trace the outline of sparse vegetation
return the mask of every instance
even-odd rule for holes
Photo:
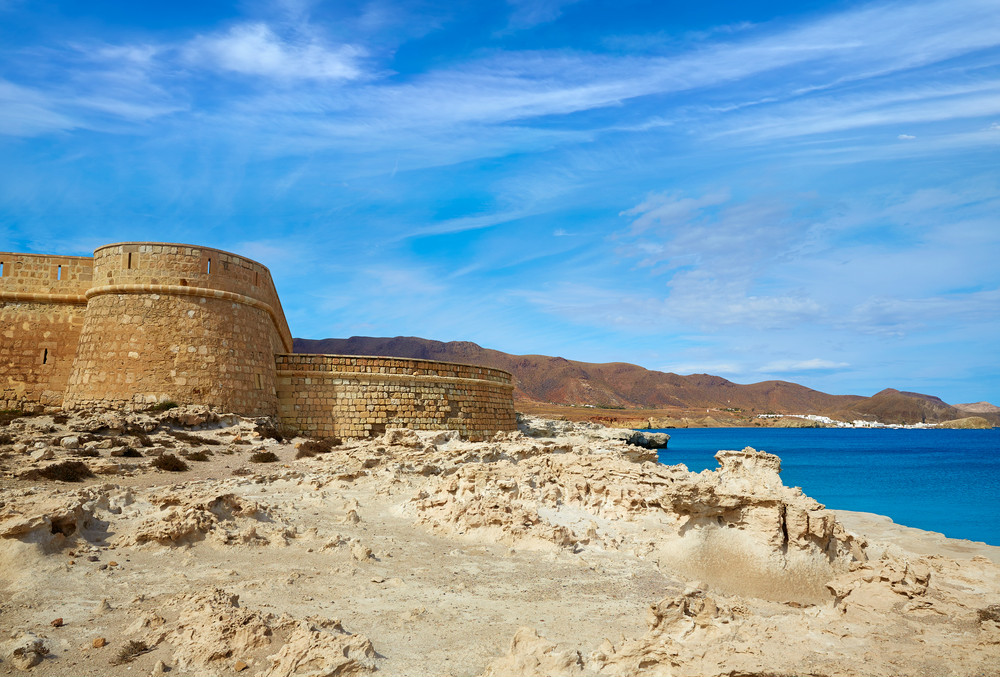
[[[221,441],[215,439],[202,437],[179,430],[167,429],[167,434],[178,440],[187,442],[193,444],[212,446],[222,445]]]
[[[146,411],[151,412],[160,412],[169,410],[175,408],[179,406],[177,402],[167,400],[169,401],[163,401],[149,407]]]
[[[140,432],[134,432],[130,434],[136,438],[143,447],[152,447],[153,443],[151,439],[147,434]]]
[[[120,665],[129,663],[143,653],[149,650],[148,646],[145,642],[136,640],[129,640],[119,651],[111,662],[112,665]]]
[[[254,431],[258,433],[263,439],[273,439],[278,442],[283,442],[284,438],[280,431],[275,426],[268,423],[259,423],[255,425]]]
[[[99,451],[94,448],[81,448],[75,451],[75,455],[79,457],[92,458],[99,457],[100,455]]]
[[[203,449],[198,451],[192,452],[187,455],[187,459],[194,461],[204,462],[209,460],[209,456]]]
[[[143,454],[137,450],[132,448],[127,448],[122,452],[121,456],[128,458],[138,458],[143,457]]]
[[[64,424],[68,422],[69,416],[65,414],[56,414],[52,417],[54,424]]]
[[[277,462],[279,459],[275,453],[268,451],[260,451],[252,454],[249,460],[255,463],[268,463]]]
[[[340,444],[340,440],[335,438],[319,440],[310,439],[300,444],[295,458],[312,457],[321,454],[329,453],[333,447]]]
[[[86,478],[95,477],[86,464],[80,461],[65,461],[63,462],[49,466],[38,471],[38,475],[46,479],[67,482],[79,482]]]
[[[5,410],[0,410],[0,425],[6,425],[16,418],[27,416],[27,414],[20,410],[9,409]]]
[[[162,470],[172,472],[180,472],[188,470],[189,466],[182,460],[172,454],[165,453],[155,459],[152,463],[152,467]]]

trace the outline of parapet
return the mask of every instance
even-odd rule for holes
[[[491,368],[434,361],[398,358],[300,354],[276,355],[279,410],[282,420],[306,434],[318,437],[364,438],[380,434],[388,428],[409,428],[427,430],[457,430],[466,438],[478,440],[490,437],[498,431],[516,430],[512,395],[513,387],[510,373]]]
[[[90,257],[81,257],[0,252],[0,301],[22,301],[61,302],[85,304],[84,292],[92,286],[94,259]]]
[[[138,242],[127,242],[103,246],[95,251],[93,262],[94,276],[93,286],[86,292],[88,299],[101,294],[154,293],[178,296],[199,296],[223,299],[257,307],[268,313],[285,349],[291,351],[292,339],[269,269],[258,262],[226,251],[205,247],[181,244]]]

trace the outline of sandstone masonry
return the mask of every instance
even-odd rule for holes
[[[160,402],[201,403],[248,416],[277,416],[286,424],[312,436],[361,438],[379,434],[388,427],[458,430],[472,440],[515,428],[510,374],[485,367],[396,358],[292,354],[292,338],[268,268],[256,262],[224,251],[191,245],[156,243],[121,243],[98,248],[93,258],[0,253],[0,410],[42,405],[68,408],[143,408]]]

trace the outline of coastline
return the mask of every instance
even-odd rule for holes
[[[455,432],[388,429],[380,438],[319,445],[314,439],[279,439],[262,422],[192,407],[148,414],[42,415],[13,421],[4,429],[11,447],[0,482],[0,563],[13,573],[0,587],[10,640],[0,646],[2,665],[29,670],[38,677],[234,673],[251,677],[295,677],[303,665],[316,666],[309,674],[428,675],[430,677],[823,675],[977,674],[1000,660],[1000,550],[898,526],[882,516],[833,512],[779,477],[780,458],[747,448],[719,453],[719,469],[698,474],[656,462],[656,450],[636,445],[633,430],[529,418],[485,443],[463,440]],[[89,469],[94,475],[72,484],[46,475],[61,464]],[[135,642],[144,647],[126,663],[114,659]],[[185,459],[187,470],[170,471],[157,461]],[[640,433],[638,443],[666,441]]]
[[[952,428],[952,424],[959,423],[956,427],[970,429],[996,429],[984,420],[973,425],[961,424],[975,417],[931,424],[919,423],[906,424],[884,423],[879,421],[855,420],[850,423],[815,414],[787,413],[752,413],[733,408],[727,409],[714,407],[702,408],[669,407],[645,409],[607,408],[523,401],[515,401],[515,408],[518,413],[547,419],[595,423],[611,427],[622,427],[640,430],[652,430],[694,428],[854,428],[942,430]]]
[[[919,555],[937,555],[959,560],[970,560],[975,557],[983,557],[1000,566],[1000,546],[993,546],[981,541],[950,538],[941,533],[919,529],[896,523],[888,516],[872,513],[828,508],[829,512],[834,513],[847,530],[867,539],[870,545],[895,546],[907,552]]]

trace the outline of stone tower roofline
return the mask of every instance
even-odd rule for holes
[[[93,287],[84,292],[86,301],[100,294],[161,294],[215,298],[240,303],[264,310],[270,317],[286,351],[293,352],[292,336],[269,268],[263,264],[245,256],[217,248],[181,243],[142,241],[126,241],[99,246],[94,252],[94,259],[99,259],[104,251],[117,249],[134,250],[141,255],[162,247],[186,249],[200,252],[204,261],[209,263],[207,269],[200,271],[172,271],[168,269],[158,270],[156,281],[107,285],[96,279]],[[245,284],[217,285],[220,280],[227,277],[225,268],[227,262],[244,262],[256,273],[254,282]],[[171,277],[171,272],[177,273],[175,284],[159,279]],[[137,258],[137,267],[142,265]],[[214,259],[215,267],[210,266]]]

